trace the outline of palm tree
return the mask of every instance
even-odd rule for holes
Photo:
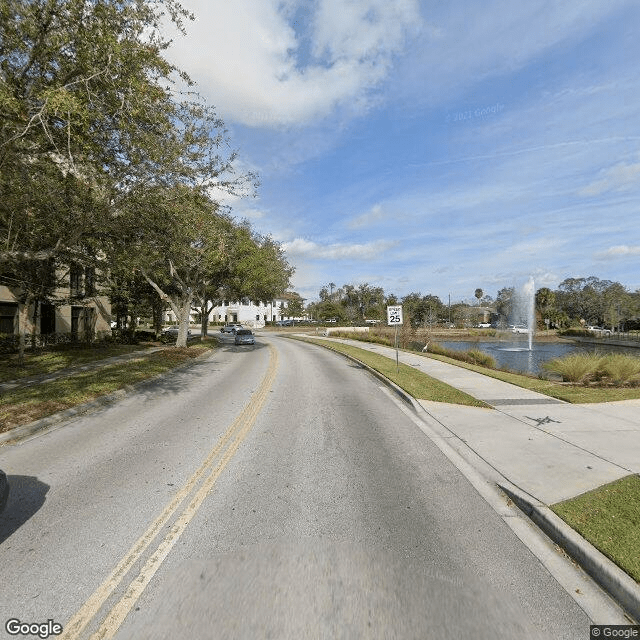
[[[478,305],[480,305],[481,298],[483,297],[484,293],[482,289],[481,288],[477,288],[475,291],[474,295],[478,300]]]

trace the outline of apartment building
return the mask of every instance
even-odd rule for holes
[[[100,292],[96,284],[95,268],[74,265],[69,268],[57,271],[58,286],[50,300],[33,302],[26,310],[21,300],[21,290],[10,286],[10,279],[0,279],[0,334],[9,335],[17,335],[22,331],[28,335],[51,336],[58,334],[67,334],[70,340],[92,340],[110,334],[111,308],[109,299]],[[21,317],[25,326],[21,327]]]

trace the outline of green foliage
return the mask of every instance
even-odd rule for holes
[[[600,369],[603,375],[604,380],[608,380],[615,386],[620,386],[628,384],[637,384],[640,380],[640,358],[626,354],[617,353],[615,354],[609,354],[603,358]]]
[[[573,354],[560,358],[556,358],[548,361],[543,364],[545,370],[561,375],[565,381],[579,383],[585,381],[596,373],[602,362],[602,357],[598,354],[586,353],[584,354]]]
[[[633,386],[640,383],[640,358],[632,355],[614,353],[602,354],[584,353],[586,354],[575,354],[551,360],[543,364],[546,370],[562,375],[565,381],[585,384],[596,383],[600,385],[609,385],[618,386],[629,385]]]
[[[472,364],[476,364],[484,367],[491,368],[495,368],[496,364],[494,358],[490,355],[480,350],[476,349],[472,349],[467,351],[466,353],[470,360]]]
[[[258,180],[252,173],[237,175],[234,170],[235,152],[230,151],[222,119],[193,92],[188,94],[177,91],[178,82],[192,84],[188,77],[162,56],[168,45],[159,27],[168,18],[180,28],[190,15],[174,0],[123,2],[112,0],[90,4],[82,0],[38,0],[4,4],[0,17],[0,273],[3,283],[21,292],[25,302],[51,295],[53,285],[44,290],[37,264],[55,259],[57,265],[98,263],[107,254],[111,272],[123,280],[122,271],[148,273],[147,281],[170,301],[178,295],[180,318],[186,314],[195,288],[208,280],[207,275],[220,270],[228,257],[211,212],[218,208],[207,195],[211,187],[237,195],[251,194]],[[263,241],[262,252],[273,251]]]

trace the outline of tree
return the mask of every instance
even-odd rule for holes
[[[344,320],[345,316],[344,308],[338,303],[327,300],[314,304],[314,312],[320,320],[326,320],[335,318],[341,321]]]
[[[122,269],[139,273],[173,311],[179,321],[179,330],[176,346],[185,346],[191,307],[198,288],[207,275],[224,261],[227,251],[223,222],[217,214],[218,205],[200,190],[184,186],[169,187],[141,187],[130,192],[120,212],[121,235],[112,237],[109,249],[110,261]],[[143,210],[146,215],[138,215]]]
[[[192,85],[187,75],[166,61],[162,54],[168,45],[158,28],[165,13],[179,28],[190,15],[174,0],[126,2],[112,0],[90,3],[83,0],[37,0],[8,3],[0,12],[0,275],[28,271],[30,263],[55,259],[60,262],[95,260],[104,238],[117,233],[125,201],[142,185],[169,189],[180,184],[202,189],[213,186],[242,195],[257,184],[254,174],[234,176],[235,152],[219,152],[228,146],[223,121],[194,94],[180,94],[176,89],[177,81]],[[38,293],[24,284],[19,294],[24,307],[34,300]],[[149,216],[151,209],[139,209],[140,216]]]
[[[304,313],[304,300],[298,295],[292,293],[287,305],[287,315],[292,318],[300,318]]]
[[[438,318],[444,313],[444,306],[438,297],[430,294],[424,296],[420,293],[412,293],[402,298],[402,304],[406,311],[413,327],[425,326],[437,322]]]
[[[499,290],[496,299],[496,312],[504,319],[510,318],[512,313],[515,293],[515,287],[507,287]]]
[[[474,296],[476,297],[478,301],[478,305],[480,305],[480,302],[484,294],[482,289],[481,288],[477,288],[475,291]]]

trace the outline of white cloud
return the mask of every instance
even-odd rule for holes
[[[640,163],[629,164],[623,163],[619,163],[599,173],[601,177],[588,185],[579,191],[579,195],[584,196],[596,196],[606,192],[613,191],[617,192],[630,190],[640,185]]]
[[[348,228],[355,229],[366,228],[385,219],[386,214],[381,205],[380,204],[376,204],[367,212],[351,220],[348,224]]]
[[[307,29],[296,29],[292,17],[310,9],[302,0],[283,3],[279,0],[247,0],[231,3],[226,0],[188,0],[185,4],[197,17],[196,22],[187,25],[187,38],[176,37],[169,54],[198,82],[201,90],[227,118],[247,125],[271,127],[303,123],[327,116],[339,103],[354,108],[366,104],[366,92],[387,75],[393,56],[402,50],[406,31],[419,23],[418,0],[318,0],[314,15],[309,16]],[[300,40],[303,32],[311,42]]]
[[[292,241],[283,243],[283,248],[288,256],[297,257],[303,257],[313,259],[338,260],[370,260],[381,257],[380,255],[396,246],[399,243],[395,241],[378,241],[362,244],[339,244],[323,245],[300,238],[297,238]]]
[[[640,256],[640,246],[635,246],[620,245],[611,247],[607,250],[596,255],[597,259],[608,259],[623,258],[629,256]]]

